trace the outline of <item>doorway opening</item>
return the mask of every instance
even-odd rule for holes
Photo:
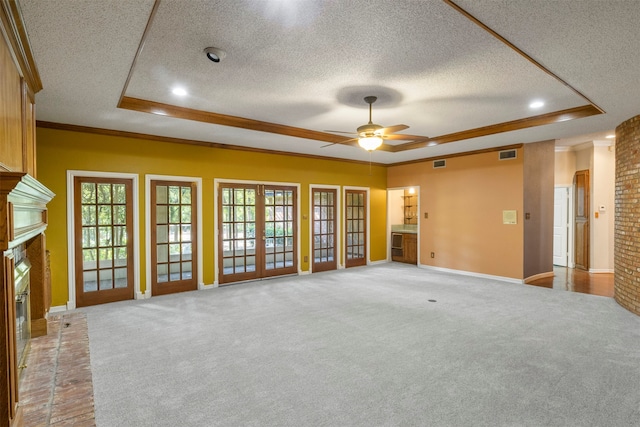
[[[419,264],[419,234],[420,190],[418,186],[410,187],[395,188],[387,190],[387,217],[388,253],[387,258],[393,261],[415,264]]]

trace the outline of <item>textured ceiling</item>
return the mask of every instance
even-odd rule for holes
[[[518,0],[459,0],[455,3],[505,39],[500,40],[444,1],[431,1],[189,0],[65,0],[19,0],[44,89],[36,95],[38,120],[248,147],[368,161],[370,155],[360,148],[344,145],[327,146],[326,142],[117,108],[121,96],[322,132],[329,130],[353,131],[369,119],[363,96],[376,95],[380,100],[373,105],[373,121],[384,126],[405,124],[411,127],[402,133],[434,137],[594,103],[606,114],[400,152],[375,151],[372,155],[373,162],[392,163],[492,147],[552,139],[573,143],[602,138],[621,122],[639,113],[640,85],[638,80],[640,33],[636,24],[640,14],[639,1],[566,0],[537,2]],[[217,65],[206,59],[202,50],[210,45],[224,49],[228,56]],[[556,76],[550,74],[504,43],[511,43]],[[534,98],[546,101],[542,109],[533,111],[527,106]],[[171,92],[178,85],[189,93],[180,99]],[[407,141],[389,141],[390,146]]]

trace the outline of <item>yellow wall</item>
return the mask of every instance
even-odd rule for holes
[[[389,188],[420,186],[420,264],[424,265],[518,279],[523,279],[523,150],[519,148],[516,159],[503,161],[498,160],[498,152],[493,152],[456,157],[446,159],[446,168],[434,169],[431,161],[389,167],[387,180]],[[504,225],[502,219],[503,210],[517,210],[518,220],[517,225]],[[423,216],[428,212],[428,220]],[[431,258],[431,251],[436,257]]]
[[[204,284],[210,284],[217,280],[214,276],[214,179],[247,180],[263,182],[300,183],[300,270],[309,271],[309,263],[302,260],[309,255],[309,219],[309,199],[309,184],[370,187],[370,260],[375,261],[386,259],[386,167],[374,166],[370,169],[369,165],[345,162],[213,148],[50,129],[37,128],[38,176],[39,180],[58,195],[49,205],[49,227],[47,231],[47,245],[51,255],[52,285],[52,306],[66,305],[68,299],[66,207],[66,170],[73,170],[131,173],[139,174],[140,242],[141,290],[145,291],[145,221],[148,215],[144,211],[145,184],[144,174],[202,177],[203,205],[203,244]]]

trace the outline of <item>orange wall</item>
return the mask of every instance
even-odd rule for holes
[[[66,216],[66,170],[77,170],[130,173],[139,173],[140,241],[141,289],[146,290],[144,270],[145,262],[145,174],[201,177],[203,197],[203,284],[214,284],[214,226],[213,222],[214,202],[214,179],[247,180],[262,182],[300,183],[300,270],[309,271],[309,263],[304,261],[304,256],[309,256],[309,184],[366,187],[370,188],[370,260],[375,261],[386,260],[386,167],[346,162],[205,147],[49,129],[37,128],[38,178],[57,195],[49,205],[49,227],[47,231],[47,246],[51,253],[52,271],[52,306],[65,305],[68,297]]]
[[[520,147],[516,159],[499,161],[497,152],[493,152],[448,158],[446,168],[434,169],[431,161],[388,167],[387,181],[388,188],[420,186],[420,264],[424,265],[518,279],[523,279],[523,153]],[[517,225],[504,225],[502,219],[503,210],[517,210],[518,220]],[[429,257],[432,251],[436,257]],[[428,220],[423,216],[428,212]]]

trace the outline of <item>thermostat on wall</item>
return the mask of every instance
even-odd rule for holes
[[[515,210],[503,210],[503,224],[517,224],[517,211]]]

